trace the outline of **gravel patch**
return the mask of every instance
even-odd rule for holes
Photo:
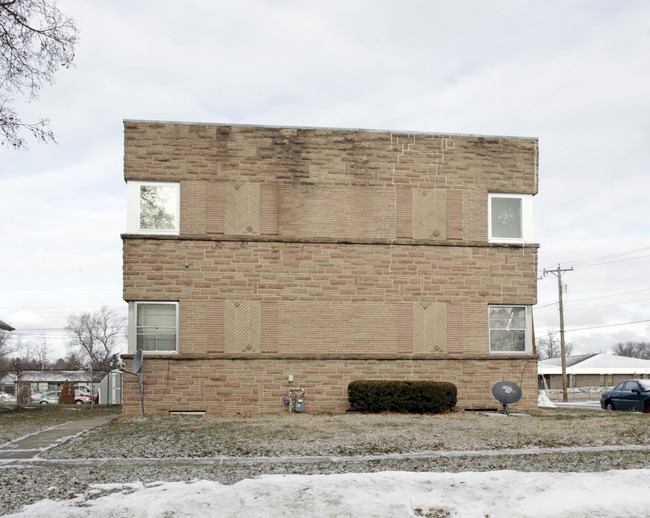
[[[5,515],[42,498],[63,499],[86,493],[92,484],[141,482],[211,480],[227,484],[265,474],[320,474],[391,471],[454,472],[508,470],[558,472],[589,472],[622,469],[650,468],[650,441],[647,415],[592,410],[542,409],[528,416],[492,417],[477,413],[461,412],[444,415],[288,415],[258,418],[217,419],[175,418],[118,419],[88,432],[42,454],[48,465],[0,466],[0,512]],[[91,465],[75,465],[74,458],[86,463]],[[290,457],[313,456],[303,461]],[[57,460],[68,463],[59,466]]]

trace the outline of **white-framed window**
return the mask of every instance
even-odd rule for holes
[[[488,198],[488,234],[490,242],[519,243],[532,241],[533,227],[533,208],[532,195],[495,193],[489,193]]]
[[[489,315],[489,349],[491,353],[514,354],[532,354],[532,345],[531,310],[530,306],[524,305],[491,305],[488,307]]]
[[[172,182],[161,182],[127,181],[127,232],[132,233],[163,234],[179,235],[180,221],[180,184]]]
[[[134,353],[137,349],[141,349],[145,352],[166,353],[174,353],[178,352],[179,306],[178,302],[133,301],[129,303],[129,352]]]

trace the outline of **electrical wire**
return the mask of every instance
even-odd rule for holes
[[[557,264],[569,264],[575,267],[579,267],[594,266],[602,264],[610,264],[616,262],[638,259],[648,257],[650,257],[650,255],[621,259],[617,259],[617,258],[645,251],[650,249],[650,247],[644,247],[638,249],[590,258],[580,260],[568,261],[562,261]],[[555,265],[544,269],[552,269]]]
[[[642,320],[622,323],[593,326],[580,328],[570,329],[565,330],[565,333],[570,332],[587,330],[611,327],[616,327],[635,324],[642,323],[650,322],[650,319]]]

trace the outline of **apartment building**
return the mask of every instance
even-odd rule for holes
[[[431,380],[452,382],[458,386],[458,409],[495,408],[498,404],[491,394],[492,384],[507,379],[523,388],[520,409],[537,405],[537,359],[533,348],[532,305],[536,303],[537,246],[532,237],[533,198],[538,188],[538,140],[531,138],[341,129],[129,121],[124,121],[125,141],[124,172],[128,201],[128,224],[123,239],[123,295],[129,306],[129,361],[137,349],[143,349],[144,409],[149,416],[188,412],[212,416],[285,412],[283,399],[290,389],[303,388],[306,412],[346,412],[348,382],[361,379]],[[140,390],[135,376],[124,377],[124,414],[140,414]]]

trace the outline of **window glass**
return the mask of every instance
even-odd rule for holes
[[[493,196],[491,199],[491,220],[492,238],[504,238],[520,239],[523,237],[522,224],[522,202],[521,198],[509,197],[501,197]]]
[[[631,392],[632,390],[633,389],[638,389],[638,387],[637,383],[632,381],[629,381],[625,383],[625,385],[622,391]]]
[[[142,349],[145,351],[176,351],[177,337],[177,303],[137,303],[136,308],[136,349]]]
[[[179,234],[180,208],[180,182],[159,182],[127,181],[127,232],[132,233],[161,234]]]
[[[490,351],[495,352],[526,352],[527,346],[527,310],[525,306],[490,306],[489,311],[490,345]]]
[[[145,230],[175,230],[176,226],[176,190],[174,185],[140,185],[140,229]]]

